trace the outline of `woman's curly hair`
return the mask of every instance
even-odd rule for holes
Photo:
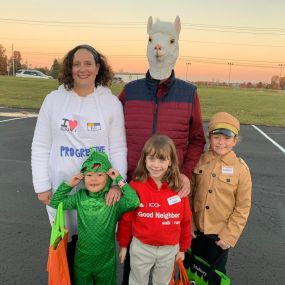
[[[74,81],[72,75],[72,70],[74,55],[79,49],[85,49],[89,51],[93,56],[96,64],[100,64],[99,70],[94,83],[96,87],[99,85],[106,86],[110,86],[113,78],[114,74],[110,66],[107,61],[106,57],[97,51],[93,47],[89,45],[83,44],[84,45],[79,45],[72,49],[67,54],[64,58],[61,70],[59,74],[58,80],[60,84],[64,84],[64,87],[68,90],[74,89]]]

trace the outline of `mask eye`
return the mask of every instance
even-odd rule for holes
[[[170,42],[171,44],[175,43],[175,39],[171,39]]]
[[[150,42],[152,42],[152,38],[150,36],[148,40]]]

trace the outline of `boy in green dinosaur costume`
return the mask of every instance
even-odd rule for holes
[[[62,202],[64,210],[76,209],[78,218],[78,239],[76,249],[74,269],[75,281],[76,285],[107,285],[116,285],[116,258],[115,231],[117,222],[123,212],[129,211],[138,207],[140,202],[136,193],[123,179],[117,170],[113,169],[106,154],[97,152],[96,153],[92,148],[89,157],[82,165],[80,174],[73,176],[68,183],[64,182],[58,187],[51,200],[50,207],[57,208],[59,203]],[[121,189],[123,194],[119,202],[111,206],[106,206],[105,195],[108,191],[113,181],[116,185],[117,183]],[[81,180],[84,180],[85,188],[80,190],[75,195],[68,195],[72,188],[79,184]]]

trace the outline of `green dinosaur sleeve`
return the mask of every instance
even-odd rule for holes
[[[76,209],[77,207],[77,193],[73,195],[68,195],[68,194],[72,189],[66,182],[62,182],[53,195],[50,204],[50,206],[57,209],[58,206],[61,201],[63,204],[63,209],[65,210],[69,210]]]
[[[139,206],[140,202],[138,195],[137,195],[135,190],[127,183],[121,188],[123,194],[119,202],[119,211],[120,215],[125,212],[128,211],[136,209]]]

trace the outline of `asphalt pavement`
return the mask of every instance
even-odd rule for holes
[[[0,108],[0,230],[0,285],[29,285],[33,284],[42,285],[47,284],[46,266],[50,232],[50,227],[45,208],[37,199],[33,189],[31,176],[30,157],[31,144],[36,121],[36,117],[28,117],[30,110],[12,115],[14,110]],[[230,250],[228,265],[228,274],[232,280],[232,285],[277,285],[284,284],[285,276],[284,266],[285,262],[285,136],[285,128],[257,126],[258,130],[250,125],[241,125],[241,132],[242,139],[235,149],[237,154],[246,161],[251,171],[253,180],[253,199],[251,213],[246,227],[239,242],[235,248]],[[122,275],[122,266],[118,265],[118,285]],[[260,130],[274,141],[267,139],[259,130]]]

